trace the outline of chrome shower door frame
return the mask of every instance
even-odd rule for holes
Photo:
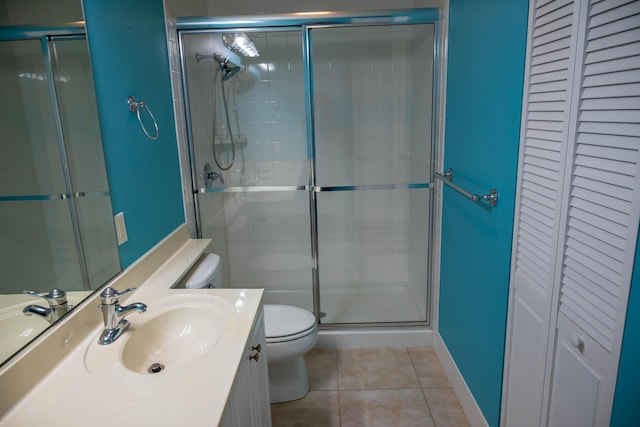
[[[422,327],[431,325],[431,302],[433,287],[427,283],[426,319],[422,321],[396,322],[338,323],[321,323],[318,236],[318,206],[317,193],[324,192],[368,190],[435,188],[431,182],[424,182],[401,184],[333,186],[318,186],[316,182],[316,157],[313,60],[312,45],[312,33],[314,29],[328,28],[385,26],[420,24],[434,24],[433,71],[431,116],[431,148],[428,177],[433,177],[438,122],[437,117],[437,97],[439,85],[439,58],[440,18],[438,9],[422,8],[406,10],[385,10],[362,12],[317,12],[271,15],[225,17],[198,17],[178,18],[176,24],[178,39],[185,117],[191,173],[191,190],[195,196],[201,193],[270,191],[305,191],[309,193],[313,308],[317,323],[324,329],[334,329],[370,327],[417,326]],[[309,180],[306,186],[282,186],[198,188],[195,153],[191,125],[184,56],[183,34],[238,31],[243,32],[264,32],[300,30],[302,38],[306,115],[306,133],[309,168]],[[429,218],[428,231],[431,239],[433,235],[434,193],[429,190]],[[197,197],[194,197],[197,236],[202,237],[200,205]],[[433,241],[428,242],[427,264],[428,280],[432,278]]]

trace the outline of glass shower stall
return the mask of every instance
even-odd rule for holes
[[[313,312],[322,326],[415,324],[424,326],[430,322],[432,214],[433,195],[430,184],[434,155],[437,10],[415,9],[354,15],[338,13],[281,15],[248,19],[200,18],[179,18],[177,22],[197,227],[200,237],[213,238],[212,251],[222,256],[224,286],[240,288],[265,287],[264,303],[297,305]]]

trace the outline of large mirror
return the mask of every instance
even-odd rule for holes
[[[38,29],[12,25],[9,11],[17,2],[0,3],[0,89],[2,102],[0,108],[0,243],[0,364],[29,342],[56,320],[44,298],[22,293],[26,289],[44,293],[56,288],[64,290],[69,304],[75,305],[119,272],[120,268],[112,211],[87,43],[82,22],[62,25],[38,25]],[[82,8],[76,0],[75,15]]]

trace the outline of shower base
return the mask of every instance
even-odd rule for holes
[[[433,331],[430,326],[398,325],[388,326],[366,325],[370,323],[403,322],[415,322],[426,321],[425,304],[420,304],[411,287],[405,283],[386,284],[362,288],[362,284],[355,284],[333,288],[329,285],[324,287],[321,294],[321,311],[326,314],[321,319],[317,348],[357,348],[429,346],[433,344]],[[291,304],[313,310],[310,292],[304,292],[297,290],[273,290],[265,289],[264,304]],[[323,329],[322,325],[330,325]]]
[[[426,322],[426,308],[424,303],[420,304],[410,285],[403,283],[398,283],[362,286],[362,284],[354,283],[334,287],[327,285],[321,290],[321,324],[341,324],[348,323],[355,324],[399,322]],[[265,289],[264,303],[269,304],[283,304],[299,306],[313,311],[310,293],[297,290],[273,290]]]

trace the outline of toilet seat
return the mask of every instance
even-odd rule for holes
[[[265,334],[267,343],[275,343],[291,341],[301,338],[313,333],[317,330],[316,318],[308,311],[298,307],[283,305],[274,305],[268,304],[264,306],[265,326]]]
[[[297,334],[290,335],[285,337],[276,337],[274,338],[270,337],[266,337],[266,343],[281,343],[293,341],[298,340],[314,333],[317,331],[317,326],[314,326],[308,329]]]

